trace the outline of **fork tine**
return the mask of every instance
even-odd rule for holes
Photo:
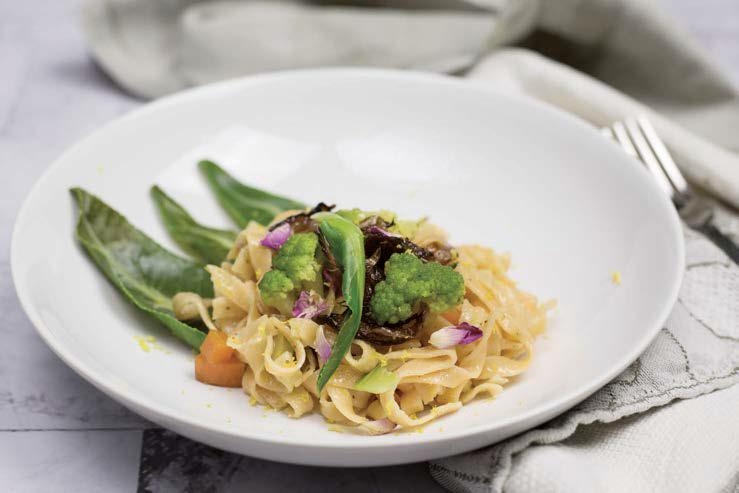
[[[613,132],[610,127],[601,127],[600,130],[601,134],[609,138],[610,139],[615,140],[616,138]]]
[[[612,130],[616,140],[628,154],[638,159],[639,155],[630,138],[629,138],[627,130],[622,122],[615,122],[612,126]]]
[[[630,140],[638,153],[639,159],[644,163],[659,185],[670,198],[674,198],[676,192],[667,176],[659,163],[657,158],[642,132],[636,120],[632,118],[629,118],[624,121],[625,129]]]
[[[689,186],[675,163],[666,147],[654,128],[647,118],[643,116],[638,116],[637,122],[647,142],[652,149],[656,157],[659,164],[676,191],[683,196],[689,194]]]

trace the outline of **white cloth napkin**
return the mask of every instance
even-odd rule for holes
[[[124,89],[143,97],[155,97],[193,85],[233,76],[289,68],[334,65],[364,65],[435,70],[468,75],[473,82],[540,99],[579,116],[597,126],[640,113],[648,114],[691,182],[739,208],[739,97],[736,89],[697,47],[657,9],[651,0],[418,0],[325,2],[150,0],[91,0],[82,9],[83,26],[96,60]],[[540,427],[483,450],[431,463],[432,476],[453,491],[562,491],[733,491],[739,481],[739,387],[729,387],[739,380],[739,269],[706,239],[686,229],[688,268],[678,304],[654,343],[627,371],[574,409]],[[739,218],[729,211],[719,213],[719,227],[739,241]],[[527,48],[499,48],[516,41]]]

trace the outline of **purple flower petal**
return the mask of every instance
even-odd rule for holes
[[[325,363],[329,358],[331,353],[331,346],[326,338],[323,330],[323,326],[319,326],[317,330],[314,344],[315,348],[319,361],[321,365]]]
[[[280,248],[288,239],[292,232],[290,225],[286,223],[284,223],[273,230],[268,232],[260,242],[261,245],[276,250]]]
[[[460,345],[468,344],[477,340],[482,337],[483,333],[481,329],[465,322],[458,325],[445,327],[434,332],[429,339],[429,343],[437,348],[444,349]]]
[[[294,317],[312,319],[328,310],[328,304],[319,296],[314,292],[301,291],[301,292],[293,307],[292,314]]]

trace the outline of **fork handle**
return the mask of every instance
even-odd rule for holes
[[[712,221],[708,221],[700,225],[694,226],[693,229],[703,234],[718,247],[731,258],[734,263],[739,265],[739,246],[728,236],[723,233],[716,227]]]

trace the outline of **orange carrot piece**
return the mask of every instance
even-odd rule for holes
[[[234,356],[234,349],[227,345],[227,334],[218,330],[210,330],[200,348],[200,353],[206,358],[208,362],[215,364],[229,362]]]
[[[461,312],[460,307],[456,307],[445,312],[441,313],[441,316],[451,323],[457,325],[461,316]]]
[[[203,383],[223,387],[241,387],[242,379],[245,369],[245,364],[235,357],[227,362],[217,363],[210,363],[202,353],[195,358],[195,375],[197,380]]]

